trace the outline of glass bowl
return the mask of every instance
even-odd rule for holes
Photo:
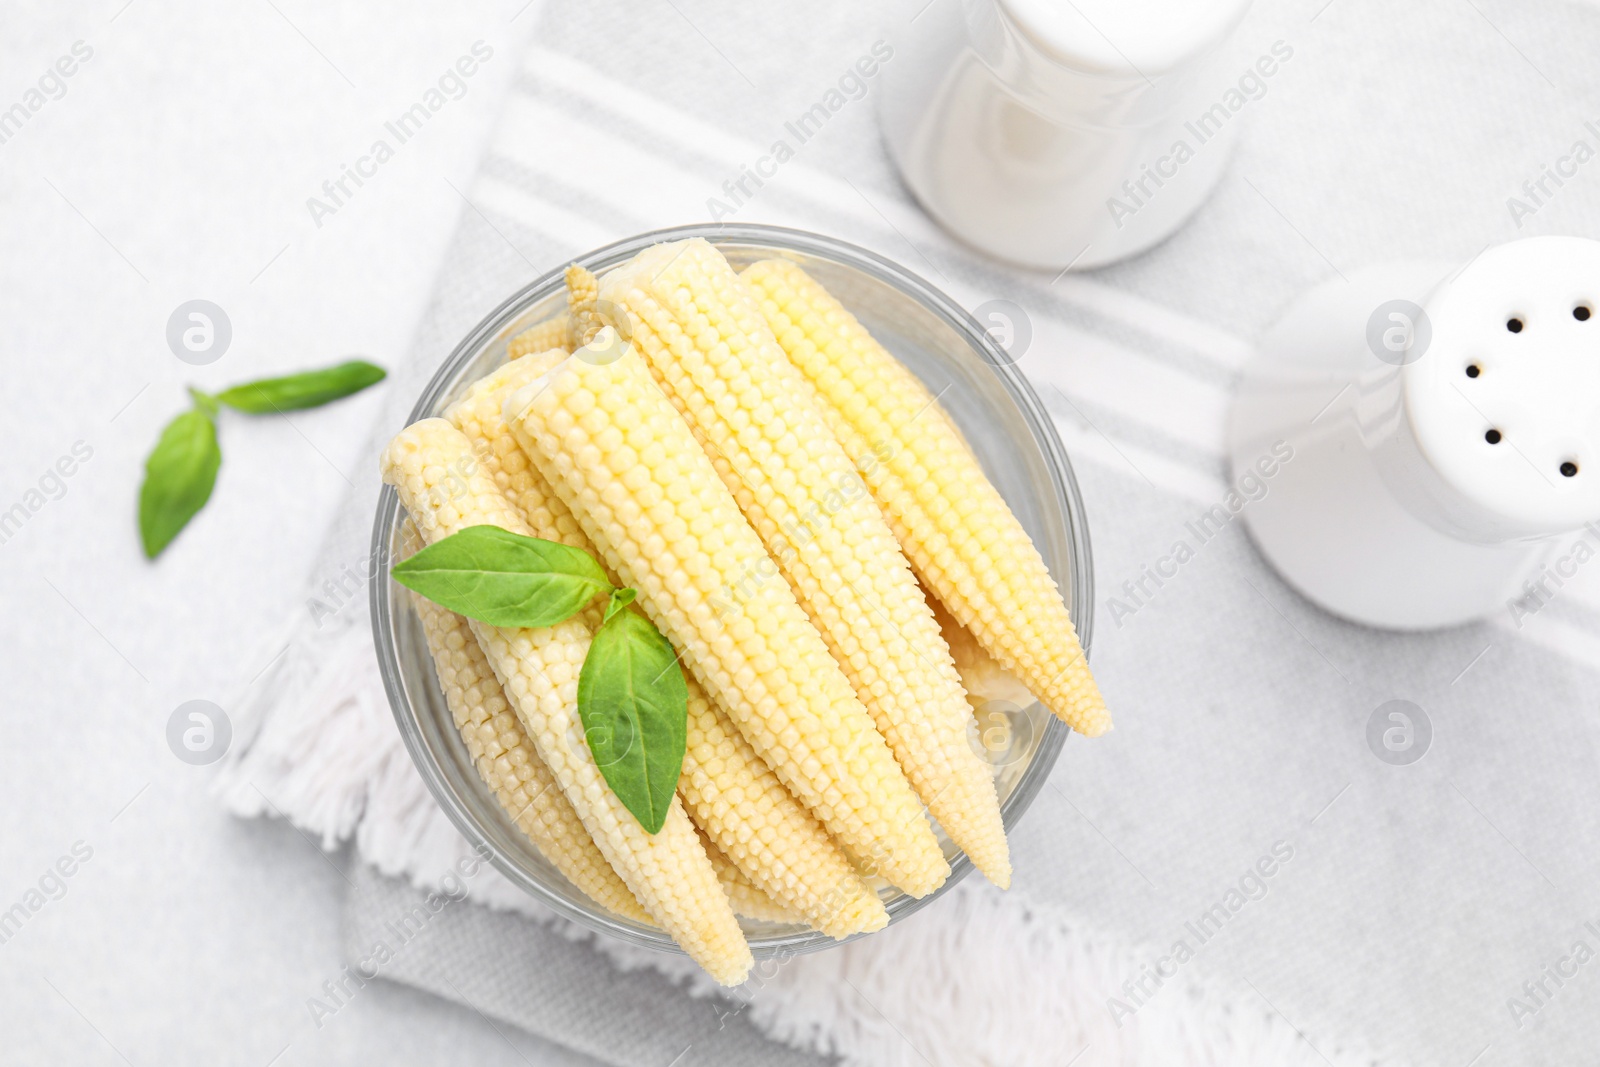
[[[833,294],[938,396],[1033,539],[1065,594],[1085,649],[1091,644],[1093,598],[1088,535],[1079,491],[1063,447],[1035,393],[1008,356],[964,309],[921,279],[874,253],[815,234],[768,225],[684,226],[642,234],[581,256],[576,261],[598,274],[657,242],[703,236],[739,268],[764,257],[792,259]],[[429,789],[455,826],[510,880],[545,905],[587,927],[641,946],[681,952],[665,933],[611,914],[593,904],[542,857],[502,810],[473,767],[438,685],[419,620],[400,586],[388,579],[371,582],[371,603],[377,655],[385,688],[406,747]],[[505,300],[459,344],[433,377],[410,414],[410,422],[441,414],[470,384],[505,362],[508,343],[518,332],[565,309],[564,264]],[[1031,707],[996,706],[973,731],[974,744],[993,766],[1005,825],[1012,830],[1046,779],[1070,730],[1036,702]],[[808,951],[838,943],[803,926],[741,919],[757,959]],[[402,512],[393,488],[384,487],[377,511],[371,548],[377,574],[387,574],[398,552]],[[953,872],[941,889],[919,900],[887,888],[883,897],[893,923],[935,900],[972,871],[972,864],[940,833]]]

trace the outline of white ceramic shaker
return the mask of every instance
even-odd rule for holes
[[[1219,179],[1255,86],[1265,84],[1261,70],[1227,70],[1224,44],[1250,5],[1244,0],[931,0],[883,70],[880,118],[887,145],[906,182],[928,212],[963,241],[1004,260],[1040,268],[1096,267],[1147,249],[1183,224]],[[1267,52],[1255,62],[1273,69],[1279,60]]]
[[[1410,262],[1371,267],[1319,286],[1297,300],[1265,337],[1241,381],[1231,413],[1230,448],[1236,478],[1271,456],[1267,493],[1242,511],[1257,546],[1290,584],[1337,615],[1379,627],[1409,629],[1445,626],[1526,607],[1529,581],[1580,528],[1600,521],[1600,242],[1574,237],[1538,237],[1492,247],[1464,265]],[[1563,554],[1566,576],[1595,552]]]

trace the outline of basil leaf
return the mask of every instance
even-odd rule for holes
[[[360,360],[282,377],[264,379],[235,386],[216,395],[216,400],[238,410],[255,414],[290,411],[315,407],[356,393],[384,379],[387,373],[383,368]]]
[[[600,594],[613,590],[602,567],[584,551],[560,543],[516,534],[490,524],[467,528],[422,549],[393,568],[392,576],[402,585],[459,614],[497,626],[537,628],[551,626],[572,616]]]
[[[682,768],[686,742],[687,686],[672,646],[653,625],[637,612],[618,609],[596,632],[579,674],[578,709],[589,747],[606,782],[648,833],[655,834],[663,827]]]
[[[606,607],[603,622],[609,621],[613,616],[635,601],[638,592],[629,586],[619,589],[614,589],[611,594]]]
[[[140,490],[138,522],[143,549],[148,559],[155,559],[210,498],[221,460],[214,422],[206,411],[194,408],[179,415],[166,426],[145,464],[145,477]]]

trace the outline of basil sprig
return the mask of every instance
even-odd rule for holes
[[[170,421],[147,459],[139,496],[138,523],[144,554],[151,560],[161,553],[210,498],[221,461],[216,424],[221,404],[251,414],[307,409],[348,396],[385,378],[384,369],[363,361],[349,361],[336,366],[236,385],[214,396],[189,387],[193,407]]]
[[[555,625],[587,607],[599,594],[609,594],[602,622],[594,634],[579,675],[577,705],[587,744],[607,784],[648,833],[655,834],[663,827],[682,767],[686,746],[687,684],[671,644],[642,614],[629,608],[637,596],[635,589],[613,587],[600,565],[584,551],[552,541],[519,535],[492,525],[468,527],[423,549],[393,567],[395,581],[457,613],[492,625],[535,628]]]

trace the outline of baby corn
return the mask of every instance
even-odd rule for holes
[[[569,342],[571,323],[568,315],[563,313],[531,327],[512,338],[508,345],[508,360],[514,360],[524,355],[544,352],[553,349],[570,351]]]
[[[743,275],[761,296],[763,310],[784,351],[826,401],[823,413],[856,463],[919,574],[963,625],[1057,715],[1079,732],[1096,737],[1111,724],[1064,603],[1036,548],[968,449],[943,418],[923,415],[937,399],[883,348],[836,299],[791,262],[770,259],[750,266]]]
[[[567,290],[569,329],[568,336],[568,350],[573,351],[591,342],[605,324],[599,313],[599,289],[597,281],[592,273],[576,264],[567,267],[564,277]]]
[[[413,596],[444,696],[479,775],[513,821],[533,841],[539,852],[585,895],[612,912],[645,924],[653,921],[601,853],[512,710],[499,683],[466,619],[420,596]]]
[[[535,466],[504,419],[502,409],[508,393],[540,377],[566,357],[560,348],[548,348],[513,360],[472,385],[464,396],[446,411],[445,416],[472,444],[481,465],[535,535],[595,553],[575,517]]]
[[[942,604],[930,595],[929,602],[950,650],[958,673],[969,700],[975,709],[991,701],[1000,701],[1024,709],[1035,703],[1035,698],[1017,678],[997,662],[968,630],[953,618]]]
[[[702,832],[701,842],[736,915],[760,921],[800,924],[806,923],[804,916],[775,900],[759,887]]]
[[[800,805],[723,713],[690,678],[686,753],[678,791],[693,820],[762,891],[817,929],[839,938],[883,927],[888,917],[880,900],[859,881],[848,860],[814,816]],[[501,412],[508,394],[535,381],[561,361],[561,352],[527,356],[501,368],[476,384],[445,416],[471,441],[485,469],[521,512],[534,536],[560,541],[595,555],[594,548],[538,469],[532,466]]]
[[[997,886],[1009,886],[1011,867],[993,779],[968,739],[970,710],[943,637],[896,539],[847,455],[817,410],[806,383],[778,345],[754,293],[715,248],[702,239],[652,246],[600,280],[601,301],[627,317],[634,347],[646,357],[658,382],[685,418],[875,722],[921,799],[952,839]],[[733,576],[727,594],[736,601],[764,575]]]
[[[697,826],[746,876],[751,884],[809,925],[838,939],[883,928],[889,920],[882,902],[864,884],[816,818],[797,801],[725,714],[692,679],[689,685],[687,744],[679,791]]]
[[[731,714],[755,749],[847,849],[909,894],[922,896],[940,885],[949,871],[913,791],[815,628],[783,580],[761,583],[740,608],[727,604],[724,585],[743,567],[773,566],[763,546],[687,425],[654,381],[640,356],[609,327],[537,385],[516,392],[506,406],[532,446],[536,462],[572,509],[615,573],[639,592],[640,602],[704,685]]]
[[[659,833],[648,834],[607,785],[588,748],[576,706],[577,679],[598,614],[592,609],[556,626],[537,630],[492,627],[473,620],[470,625],[523,725],[598,848],[647,912],[716,980],[728,986],[743,982],[754,960],[693,825],[680,803],[674,802]],[[517,533],[530,533],[514,508],[478,463],[471,442],[445,420],[431,418],[407,427],[389,445],[382,458],[384,480],[394,486],[425,540],[431,543],[472,525],[492,524]]]

